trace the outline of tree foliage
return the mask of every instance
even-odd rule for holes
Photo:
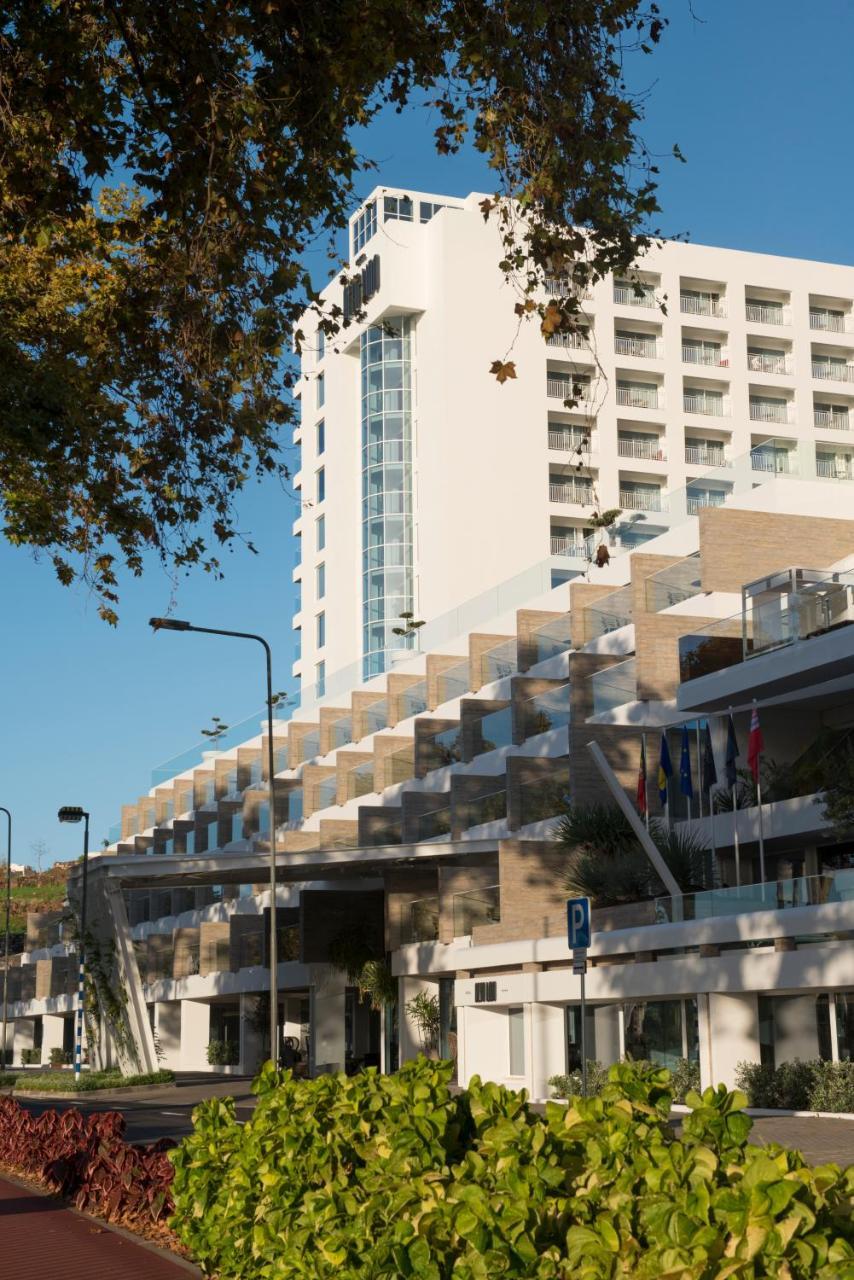
[[[426,98],[437,114],[436,146],[450,155],[469,138],[495,171],[495,193],[482,203],[483,217],[497,221],[518,318],[538,320],[545,334],[573,328],[585,286],[609,270],[625,270],[649,241],[649,220],[656,210],[654,169],[637,134],[642,108],[622,78],[627,53],[652,50],[664,26],[655,4],[637,0],[471,0],[464,5],[448,0],[207,0],[199,5],[185,0],[8,0],[0,17],[0,481],[6,534],[12,542],[45,551],[65,584],[81,577],[95,586],[104,618],[114,623],[119,569],[140,573],[148,551],[176,569],[198,564],[219,573],[218,547],[238,538],[234,498],[252,475],[287,474],[280,442],[293,413],[286,348],[308,307],[331,337],[342,323],[338,307],[323,307],[304,252],[347,217],[372,163],[354,149],[352,135],[383,108]],[[563,280],[547,303],[538,292],[545,271]],[[516,372],[505,356],[496,363],[502,379]]]

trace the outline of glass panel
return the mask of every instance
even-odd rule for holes
[[[411,901],[403,905],[401,923],[401,943],[409,943],[435,941],[439,938],[439,896],[434,896]]]
[[[298,823],[302,821],[303,817],[303,791],[301,787],[290,790],[288,794],[287,821],[290,823]]]
[[[780,910],[841,901],[854,901],[854,868],[847,868],[814,876],[786,878],[762,883],[708,890],[685,895],[680,899],[661,897],[654,900],[655,917],[658,922],[711,918],[749,913],[760,910]]]
[[[334,722],[332,728],[332,744],[334,748],[341,747],[352,742],[352,720],[351,715],[340,719]]]
[[[625,1051],[627,1056],[635,1060],[644,1060],[673,1069],[679,1060],[686,1056],[683,1034],[683,1012],[682,1001],[675,1000],[628,1003],[624,1006],[625,1028]]]
[[[319,784],[317,790],[317,809],[323,809],[337,804],[337,778],[333,776],[322,780]]]
[[[535,663],[541,662],[571,649],[570,626],[570,614],[566,613],[560,617],[541,626],[532,633],[531,639],[535,647]]]
[[[570,722],[570,684],[566,683],[536,695],[524,702],[519,710],[519,722],[521,738],[526,739],[551,730],[568,726]]]
[[[514,740],[512,707],[508,703],[506,707],[496,710],[481,718],[476,727],[473,751],[476,755],[512,745]]]
[[[366,735],[377,732],[388,727],[389,713],[387,700],[383,699],[367,706],[363,712]]]
[[[440,705],[445,702],[461,696],[470,691],[471,685],[468,660],[464,660],[441,673],[438,679]]]
[[[412,716],[420,714],[427,710],[427,690],[426,681],[420,681],[407,689],[400,697],[401,719],[405,719]]]
[[[453,895],[453,928],[455,937],[462,937],[470,935],[474,927],[501,922],[500,901],[500,885],[494,885]]]
[[[700,553],[696,553],[646,578],[645,591],[647,609],[651,612],[658,612],[671,607],[693,597],[702,592],[700,573]]]
[[[554,817],[562,813],[566,805],[569,788],[569,778],[563,779],[546,777],[533,779],[522,783],[519,789],[519,825],[524,826]]]
[[[493,822],[505,820],[507,815],[507,795],[506,786],[466,802],[466,807],[469,811],[467,829]]]
[[[417,830],[416,841],[423,841],[432,839],[439,836],[450,835],[451,831],[451,812],[450,805],[419,815],[417,822]]]
[[[854,1056],[854,992],[837,992],[835,998],[835,1009],[838,1051],[840,1060],[851,1060]]]
[[[517,657],[517,640],[513,638],[507,640],[487,651],[482,658],[483,683],[488,683],[514,674],[518,670]]]
[[[352,799],[374,792],[374,764],[372,760],[356,766],[347,773],[347,798]]]
[[[449,729],[442,731],[423,741],[421,745],[421,755],[422,767],[427,772],[462,761],[462,736],[460,727],[456,726]]]
[[[637,668],[635,659],[630,659],[625,662],[616,664],[593,674],[590,678],[592,692],[593,714],[598,715],[637,700]]]
[[[630,586],[625,586],[603,597],[585,609],[585,635],[588,640],[608,634],[632,622],[632,590]]]

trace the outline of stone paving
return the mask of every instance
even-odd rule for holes
[[[833,1161],[844,1166],[854,1164],[854,1121],[805,1117],[754,1117],[751,1140],[759,1145],[774,1142],[800,1150],[809,1163],[815,1165]]]

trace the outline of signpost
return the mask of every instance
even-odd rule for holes
[[[590,944],[590,906],[588,898],[576,898],[567,900],[567,928],[568,944],[573,956],[573,975],[580,977],[582,1084],[582,1096],[587,1097],[586,1003],[585,982],[587,963],[587,950]]]

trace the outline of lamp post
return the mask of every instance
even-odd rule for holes
[[[78,1000],[74,1057],[74,1070],[75,1084],[79,1083],[82,1060],[82,1040],[85,992],[85,939],[87,904],[87,884],[89,841],[89,826],[90,814],[78,806],[65,806],[58,810],[58,820],[62,823],[77,823],[84,820],[83,869],[80,920],[80,930],[78,946],[79,958],[78,989]]]
[[[11,885],[11,845],[12,819],[10,811],[4,807],[0,806],[0,811],[6,815],[7,823],[7,857],[6,880],[5,923],[5,944],[4,951],[5,957],[3,987],[2,1055],[2,1068],[5,1069],[7,1065],[7,1032],[8,1006],[8,985],[10,929]]]
[[[269,874],[270,878],[270,931],[269,948],[270,970],[270,1025],[271,1057],[277,1066],[279,1058],[278,982],[276,887],[276,827],[274,779],[275,771],[273,736],[273,711],[272,660],[270,646],[264,638],[256,634],[237,631],[197,626],[183,620],[153,617],[148,624],[155,630],[189,631],[249,640],[259,643],[264,648],[266,663],[266,692],[268,735],[268,763],[270,842]]]

